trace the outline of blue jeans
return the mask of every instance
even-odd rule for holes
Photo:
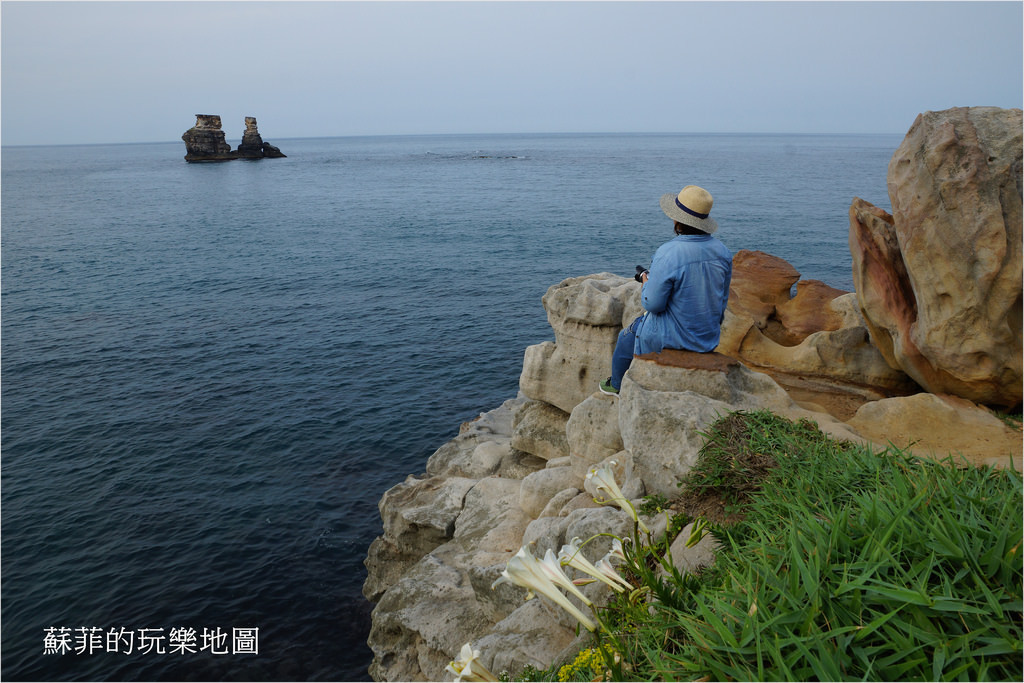
[[[640,316],[628,327],[621,331],[617,340],[612,359],[612,372],[610,383],[616,390],[620,389],[622,378],[630,366],[633,358],[637,331],[643,316]]]

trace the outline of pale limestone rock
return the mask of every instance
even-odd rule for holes
[[[669,557],[673,565],[683,574],[696,572],[714,564],[715,554],[721,547],[721,543],[711,534],[707,532],[692,548],[686,545],[693,531],[696,521],[685,526],[671,544],[669,550]]]
[[[624,449],[618,422],[618,398],[595,392],[574,408],[565,426],[566,437],[573,470],[581,479],[585,476],[590,467]]]
[[[466,494],[476,484],[475,479],[432,477],[421,479],[410,476],[404,482],[385,492],[378,504],[384,527],[384,534],[373,542],[364,561],[369,574],[362,590],[368,600],[375,601],[410,567],[431,551],[449,540],[454,532],[455,522],[461,512]]]
[[[624,538],[632,536],[634,523],[630,516],[615,505],[601,505],[593,508],[583,508],[575,510],[566,517],[567,525],[556,552],[565,544],[576,538],[587,543],[586,556],[592,559],[598,559],[608,552],[613,541],[607,534]]]
[[[376,606],[368,643],[375,656],[369,672],[374,679],[391,681],[444,680],[444,667],[451,661],[450,653],[459,651],[462,645],[494,625],[485,608],[480,604],[462,567],[479,561],[461,551],[457,545],[449,543],[426,556],[404,574],[400,580],[383,594]]]
[[[974,465],[988,464],[1006,467],[1011,463],[1017,471],[1022,471],[1022,440],[1020,431],[1009,427],[988,410],[969,401],[952,396],[921,393],[913,396],[892,398],[869,403],[863,406],[849,423],[857,431],[881,445],[891,443],[901,448],[908,448],[916,454],[941,459],[950,454],[961,455]]]
[[[953,394],[983,404],[1010,407],[1020,405],[1022,394],[1022,142],[1022,110],[973,107],[925,113],[918,117],[888,165],[888,183],[892,217],[858,199],[850,211],[850,243],[858,297],[873,338],[887,358],[929,392]]]
[[[512,447],[510,443],[503,440],[501,441],[485,441],[478,444],[473,450],[470,462],[472,471],[479,476],[487,476],[495,473],[500,469],[502,461],[512,453]]]
[[[571,466],[572,460],[569,456],[565,456],[560,458],[552,459],[547,461],[545,467],[547,468],[564,467]]]
[[[548,461],[570,455],[566,437],[566,425],[569,415],[561,410],[545,402],[530,400],[516,413],[511,442],[512,448],[529,453]]]
[[[582,485],[582,479],[574,474],[572,468],[567,467],[547,468],[533,473],[524,478],[519,489],[519,504],[522,510],[531,518],[538,517],[555,495],[569,488],[579,489]]]
[[[626,304],[628,297],[639,298],[639,282],[612,274],[600,274],[568,279],[550,288],[542,300],[555,336],[555,343],[547,342],[526,348],[519,387],[525,396],[550,404],[567,413],[595,391],[600,381],[610,375],[612,353],[627,310],[636,311]]]
[[[568,516],[559,516],[557,517],[541,517],[530,522],[525,531],[522,540],[522,545],[529,547],[536,557],[542,557],[548,549],[558,552],[564,542],[565,532],[569,524]]]
[[[519,504],[521,481],[492,477],[488,477],[481,480],[467,492],[463,510],[456,521],[452,537],[468,549],[481,548],[510,552],[518,550],[520,540],[530,519]]]
[[[656,494],[671,497],[678,493],[678,482],[696,463],[703,440],[700,433],[720,418],[736,410],[770,410],[791,419],[809,417],[815,420],[823,431],[837,438],[861,442],[865,440],[836,419],[824,414],[812,413],[796,405],[784,390],[767,375],[753,371],[741,364],[718,354],[697,354],[689,352],[665,351],[660,354],[650,354],[636,358],[624,378],[619,397],[619,424],[625,449],[631,453],[635,470],[649,495]]]
[[[506,471],[524,461],[524,454],[518,454],[510,447],[513,416],[525,404],[525,399],[518,398],[504,402],[499,408],[480,414],[474,421],[463,424],[458,435],[438,448],[427,461],[426,472],[433,476],[458,476],[478,479],[495,473],[513,479]],[[535,463],[526,460],[526,467],[531,470],[543,467],[543,460]],[[501,458],[498,471],[494,471],[494,459],[501,453]],[[477,452],[477,448],[486,443],[493,443]]]
[[[576,639],[574,627],[566,627],[561,618],[550,605],[538,598],[524,603],[480,638],[473,642],[473,647],[481,651],[480,662],[498,676],[503,671],[507,671],[517,677],[528,664],[540,670],[546,669]],[[451,658],[458,657],[456,651]]]
[[[580,494],[580,489],[573,487],[561,491],[552,496],[538,516],[538,518],[563,516],[562,511],[569,502],[576,498]]]
[[[578,495],[565,504],[558,513],[560,517],[565,517],[577,510],[584,509],[596,508],[600,506],[588,492],[581,491]]]

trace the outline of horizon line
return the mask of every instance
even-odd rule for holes
[[[704,136],[723,136],[746,135],[769,136],[880,136],[890,135],[899,136],[907,133],[883,132],[790,132],[764,131],[564,131],[540,132],[438,133],[378,133],[298,136],[274,138],[276,140],[300,140],[391,137],[395,138],[452,137],[549,136],[584,136],[588,135],[607,136],[615,135],[632,136],[670,136],[681,135]],[[54,147],[171,144],[184,144],[180,138],[176,140],[125,141],[37,143],[5,143],[0,140],[0,148],[29,147]]]

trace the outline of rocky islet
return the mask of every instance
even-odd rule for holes
[[[185,160],[190,163],[228,161],[239,159],[285,158],[280,149],[262,140],[255,117],[245,117],[245,129],[239,148],[233,151],[226,141],[220,115],[196,114],[196,124],[182,135],[186,148]]]

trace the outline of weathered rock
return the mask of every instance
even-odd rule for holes
[[[482,548],[506,553],[518,550],[519,544],[530,518],[519,505],[521,481],[495,477],[488,477],[481,480],[467,493],[463,510],[456,521],[452,538],[468,549]]]
[[[623,326],[624,318],[637,312],[640,285],[634,280],[607,273],[568,279],[550,288],[542,299],[557,341],[527,347],[520,382],[520,389],[527,397],[548,403],[567,413],[595,391],[600,381],[610,375],[612,354],[618,334]]]
[[[811,334],[795,346],[784,346],[771,339],[754,326],[750,326],[738,344],[735,352],[748,366],[777,374],[798,376],[804,379],[816,378],[836,391],[856,392],[873,399],[913,392],[918,386],[903,372],[891,367],[871,340],[866,327],[850,327]],[[784,377],[779,377],[780,384],[785,382]]]
[[[774,315],[776,308],[790,300],[793,286],[798,282],[800,274],[792,265],[782,259],[760,251],[740,250],[735,253],[733,259],[733,272],[731,281],[728,308],[735,315],[752,319],[757,326],[762,329],[768,325],[768,320]]]
[[[582,488],[582,478],[575,475],[571,467],[547,468],[531,474],[523,479],[519,492],[519,503],[523,511],[532,518],[537,518],[556,494],[570,488]]]
[[[741,251],[734,256],[734,269],[729,302],[716,351],[737,359],[753,369],[766,372],[804,402],[820,403],[836,417],[848,418],[865,401],[915,392],[919,388],[904,372],[893,367],[871,341],[856,302],[856,296],[814,280],[799,280],[799,273],[786,261],[763,252]],[[796,296],[790,296],[795,284]]]
[[[566,505],[580,494],[580,489],[572,487],[558,492],[548,501],[544,508],[538,516],[538,518],[553,517],[563,516],[562,512]]]
[[[514,551],[526,544],[538,558],[577,537],[587,539],[599,534],[631,535],[633,519],[614,505],[598,506],[584,479],[590,466],[615,463],[615,477],[627,498],[637,504],[645,493],[675,497],[679,480],[693,465],[704,441],[701,433],[716,419],[736,410],[770,410],[790,419],[810,418],[834,438],[886,445],[892,438],[938,448],[977,447],[999,454],[1014,446],[1019,469],[1021,439],[988,412],[966,402],[931,396],[877,400],[910,378],[891,367],[869,338],[857,297],[814,281],[798,282],[799,274],[781,259],[751,252],[743,255],[721,341],[735,356],[667,350],[634,359],[617,398],[595,392],[597,383],[610,372],[610,357],[618,331],[639,313],[639,285],[608,273],[566,280],[550,289],[543,300],[557,341],[528,348],[520,381],[521,396],[470,422],[429,458],[426,476],[411,477],[385,495],[380,507],[386,533],[370,547],[366,595],[378,600],[369,642],[376,656],[370,672],[378,680],[435,680],[465,642],[472,642],[492,671],[519,672],[526,663],[544,667],[578,645],[573,618],[542,598],[523,604],[525,590],[506,584],[490,589]],[[751,368],[772,366],[804,382],[815,380],[865,389],[860,402],[872,399],[849,424],[794,400],[793,388]],[[710,562],[712,540],[706,539],[695,549],[681,549],[677,538],[672,557],[683,571],[691,571]],[[611,538],[599,536],[588,544],[586,554],[592,561],[606,552]],[[660,515],[644,519],[659,539],[667,533],[667,517]],[[609,596],[607,588],[597,582],[583,589],[598,604]],[[893,223],[875,210],[866,209],[864,219]],[[760,270],[766,274],[762,285],[750,274]]]
[[[504,620],[498,623],[483,637],[473,642],[473,647],[481,651],[481,663],[498,676],[504,670],[517,677],[528,664],[543,671],[575,640],[574,627],[565,625],[559,614],[548,604],[539,599],[526,601]]]
[[[957,395],[978,403],[1007,407],[1020,405],[1022,394],[1022,175],[1021,110],[975,107],[924,113],[917,118],[889,163],[888,174],[889,197],[893,207],[892,216],[858,199],[850,210],[850,245],[854,263],[854,279],[861,307],[875,343],[894,367],[899,367],[929,392]]]
[[[243,133],[242,139],[236,151],[238,158],[247,159],[259,159],[263,158],[263,141],[261,136],[258,131],[257,122],[254,117],[245,117],[245,130]]]
[[[618,404],[616,398],[599,393],[594,393],[574,408],[565,428],[573,471],[582,480],[590,467],[622,450],[623,446],[618,420]]]
[[[550,460],[570,455],[566,437],[566,425],[569,415],[556,407],[540,401],[529,401],[516,414],[511,442],[511,446],[518,450],[529,453],[546,460]]]
[[[363,588],[364,596],[374,602],[407,570],[429,552],[451,539],[455,528],[455,522],[462,510],[466,494],[476,484],[476,480],[454,477],[450,478],[434,477],[423,479],[409,476],[406,481],[385,492],[378,505],[384,526],[384,534],[373,542],[364,561],[369,574]]]
[[[245,117],[245,130],[240,144],[236,151],[237,157],[243,159],[282,158],[286,157],[279,148],[264,142],[258,130],[257,121],[254,117]]]
[[[703,440],[701,433],[715,421],[733,411],[766,409],[791,418],[807,417],[809,413],[795,404],[785,391],[767,375],[753,371],[737,361],[716,353],[704,354],[670,350],[657,354],[647,354],[637,357],[625,375],[619,397],[619,424],[624,446],[632,455],[635,470],[646,487],[646,493],[670,497],[678,493],[678,482],[696,463]],[[822,430],[834,437],[864,442],[862,438],[840,422],[822,414],[815,414],[815,418]]]
[[[840,298],[851,293],[830,286],[818,280],[800,280],[796,286],[796,292],[794,296],[776,307],[776,315],[785,338],[778,343],[789,346],[797,345],[809,336],[817,332],[838,330],[849,325],[850,320],[841,307],[833,307],[833,302]]]
[[[186,146],[185,161],[192,162],[227,161],[236,159],[237,156],[226,141],[225,134],[222,129],[221,119],[218,115],[196,114],[197,120],[195,126],[184,133],[182,138]]]
[[[1022,439],[1020,430],[1009,427],[989,410],[964,399],[952,396],[921,393],[912,396],[892,398],[869,403],[861,407],[848,425],[879,444],[891,443],[921,456],[942,459],[951,454],[963,456],[970,463],[980,465],[1012,466],[1018,471],[1022,471]]]
[[[281,149],[267,142],[263,142],[262,146],[264,158],[284,158],[287,156],[281,152]]]
[[[458,652],[462,644],[478,637],[493,625],[493,606],[479,601],[471,579],[465,568],[472,566],[495,566],[502,558],[495,554],[465,553],[457,543],[451,542],[427,555],[402,576],[398,582],[383,594],[374,610],[371,631],[367,641],[375,656],[369,672],[375,680],[397,681],[442,681],[445,667]]]
[[[669,557],[674,567],[684,574],[697,572],[714,564],[715,554],[722,544],[710,533],[705,533],[693,547],[686,547],[694,529],[696,522],[692,522],[684,527],[672,542],[669,549]],[[665,570],[659,567],[659,574],[668,575]]]

